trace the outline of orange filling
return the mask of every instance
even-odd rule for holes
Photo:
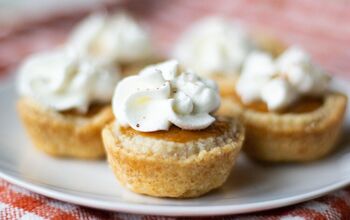
[[[180,128],[176,126],[171,126],[169,130],[167,131],[144,132],[141,132],[129,127],[121,127],[120,132],[124,135],[129,136],[140,135],[146,137],[164,140],[167,141],[182,143],[186,143],[187,142],[205,138],[216,137],[222,135],[229,129],[229,125],[227,122],[221,121],[216,120],[212,125],[205,129],[199,130],[185,130]]]
[[[323,100],[322,98],[314,97],[304,97],[299,100],[288,107],[283,109],[278,112],[281,113],[306,113],[314,111],[319,108],[323,105]],[[258,101],[248,104],[244,104],[237,93],[235,92],[234,92],[229,96],[233,98],[233,100],[239,103],[243,106],[250,109],[261,112],[267,112],[269,111],[267,106],[264,102],[260,101]]]

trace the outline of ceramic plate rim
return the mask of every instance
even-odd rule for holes
[[[141,204],[117,202],[110,202],[99,200],[94,200],[94,199],[82,196],[74,195],[45,187],[10,175],[0,170],[0,177],[11,183],[47,197],[74,204],[103,210],[124,212],[136,214],[173,216],[204,216],[217,215],[240,214],[277,208],[279,208],[295,204],[319,197],[350,184],[350,177],[346,178],[343,180],[309,192],[290,197],[283,198],[251,204],[239,205],[212,205],[209,210],[207,206],[192,206],[188,207],[174,206],[165,206]],[[152,206],[155,210],[148,209]]]

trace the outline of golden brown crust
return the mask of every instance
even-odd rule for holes
[[[345,95],[334,92],[330,92],[325,95],[323,105],[314,111],[303,113],[285,113],[281,114],[270,112],[260,112],[247,108],[227,97],[222,100],[222,105],[218,112],[219,115],[232,116],[239,117],[245,125],[246,129],[246,140],[244,148],[248,155],[259,160],[275,162],[283,161],[287,162],[315,160],[325,156],[335,148],[340,135],[343,120],[346,108],[347,98]]]
[[[110,106],[106,106],[102,107],[93,114],[87,116],[68,113],[66,114],[57,112],[44,107],[33,100],[29,98],[21,98],[17,104],[17,109],[24,125],[35,146],[39,149],[53,156],[64,157],[69,157],[85,159],[96,159],[103,158],[105,155],[101,137],[101,131],[104,125],[113,120],[113,114]]]
[[[102,132],[104,144],[106,149],[108,161],[118,180],[126,187],[135,192],[148,195],[160,197],[173,197],[177,198],[196,197],[204,194],[213,189],[220,187],[226,180],[231,170],[242,144],[244,137],[244,131],[242,125],[237,125],[238,127],[236,138],[227,144],[215,147],[208,151],[203,150],[196,154],[181,159],[165,156],[158,154],[144,154],[136,152],[129,147],[125,147],[113,131],[113,124],[109,124]]]

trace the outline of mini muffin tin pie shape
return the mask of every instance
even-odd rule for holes
[[[241,147],[244,137],[244,128],[238,121],[222,118],[219,119],[206,129],[194,131],[183,130],[173,126],[169,131],[145,132],[136,131],[131,128],[126,129],[114,122],[107,126],[103,131],[103,139],[107,154],[108,161],[115,175],[121,184],[132,191],[143,194],[159,197],[169,197],[180,198],[197,197],[221,186],[226,180],[230,173]]]
[[[101,137],[101,129],[114,118],[110,105],[96,106],[91,108],[86,114],[82,114],[70,112],[59,112],[43,106],[30,98],[22,97],[17,103],[17,110],[29,136],[36,147],[40,150],[50,155],[60,157],[69,157],[83,159],[99,159],[104,158],[105,154]]]
[[[228,116],[239,117],[245,126],[246,130],[246,137],[244,147],[244,151],[251,157],[260,161],[275,162],[298,162],[315,160],[326,156],[336,148],[338,140],[342,130],[342,125],[346,108],[347,98],[345,95],[335,92],[327,92],[318,107],[313,106],[312,109],[302,112],[285,112],[281,113],[275,112],[261,111],[244,105],[231,95],[224,95],[218,114]]]

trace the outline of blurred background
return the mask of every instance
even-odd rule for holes
[[[204,16],[213,15],[219,15],[234,19],[246,26],[248,30],[255,32],[262,32],[270,34],[288,44],[298,44],[306,48],[323,67],[330,72],[350,79],[350,1],[342,0],[267,0],[263,1],[255,0],[203,0],[199,1],[179,0],[175,1],[169,0],[84,0],[0,0],[0,77],[13,70],[24,57],[30,53],[51,48],[63,42],[71,29],[78,21],[91,12],[99,10],[125,10],[132,14],[151,31],[159,53],[167,54],[178,37],[192,22]]]

